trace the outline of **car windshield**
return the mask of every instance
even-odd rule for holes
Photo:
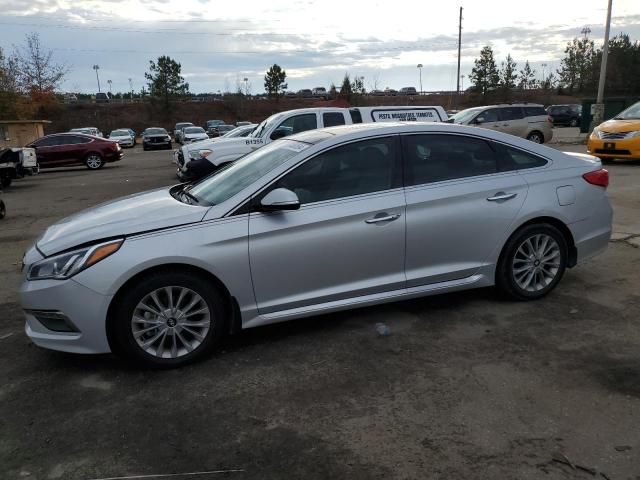
[[[633,105],[613,118],[618,119],[640,119],[640,102]]]
[[[114,130],[116,131],[112,131],[110,134],[111,137],[130,136],[130,132],[129,132],[125,130]]]
[[[258,126],[249,136],[253,138],[262,138],[271,128],[275,123],[278,123],[283,116],[282,114],[276,114],[271,116],[258,125]]]
[[[190,127],[184,129],[185,133],[190,134],[205,133],[204,129],[200,127]]]
[[[228,132],[223,135],[225,138],[236,137],[242,136],[243,133],[246,133],[247,130],[250,130],[250,128],[236,128]]]
[[[187,191],[196,198],[200,204],[213,205],[222,203],[238,193],[296,154],[309,147],[309,144],[291,140],[281,140],[258,149],[250,153],[233,163],[228,167],[220,170],[215,174],[204,179]]]
[[[150,128],[144,131],[145,134],[148,135],[167,134],[166,130],[165,130],[161,128]]]
[[[452,123],[461,124],[465,124],[469,122],[482,108],[470,108],[472,109],[467,109],[457,113],[452,118]]]
[[[176,124],[176,129],[179,130],[186,127],[193,126],[193,124],[191,123],[180,123]]]

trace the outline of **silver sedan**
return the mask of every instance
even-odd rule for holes
[[[26,316],[26,333],[38,346],[70,352],[91,353],[116,352],[138,363],[160,367],[178,366],[201,357],[215,348],[226,334],[257,326],[339,310],[446,292],[494,285],[503,293],[517,300],[539,299],[555,288],[567,269],[606,249],[611,232],[612,211],[607,196],[608,174],[598,159],[586,155],[566,154],[507,134],[457,125],[408,123],[371,123],[310,131],[275,141],[194,185],[178,185],[123,198],[79,213],[50,227],[26,254],[21,299]]]

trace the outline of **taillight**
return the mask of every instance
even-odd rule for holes
[[[583,175],[583,177],[588,183],[605,188],[607,188],[609,184],[609,172],[605,169],[601,169],[599,170],[590,172]]]

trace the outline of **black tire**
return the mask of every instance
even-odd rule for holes
[[[570,120],[569,126],[572,127],[577,127],[579,123],[578,121],[579,120],[574,118]]]
[[[542,144],[544,143],[544,136],[541,132],[537,131],[533,131],[531,132],[530,132],[526,138],[526,139],[531,141],[535,143]]]
[[[88,169],[93,170],[97,170],[102,168],[105,164],[104,160],[100,154],[96,153],[89,153],[85,159],[85,164]]]
[[[168,150],[171,150],[172,149],[172,145],[170,142],[167,147]]]
[[[205,277],[200,275],[186,272],[157,272],[142,278],[119,298],[110,323],[110,333],[109,337],[112,349],[115,353],[138,365],[153,368],[168,369],[182,366],[202,358],[211,353],[219,343],[226,330],[225,326],[227,322],[224,296],[219,291],[215,284]],[[187,288],[198,294],[207,304],[210,314],[210,327],[201,343],[192,351],[176,358],[160,358],[142,349],[134,338],[131,319],[138,304],[145,296],[154,291],[169,286]]]
[[[5,218],[6,214],[6,208],[4,203],[1,199],[0,201],[0,219],[1,219]]]
[[[12,178],[8,176],[4,176],[0,177],[0,184],[2,188],[8,188],[12,183]]]
[[[513,299],[520,300],[535,300],[543,297],[553,290],[561,279],[566,269],[568,254],[568,247],[565,237],[555,226],[544,223],[527,225],[515,232],[509,239],[503,248],[496,270],[495,284],[498,290],[503,294]],[[535,237],[538,235],[545,235],[555,240],[559,253],[558,266],[555,275],[547,285],[535,291],[526,290],[519,285],[515,277],[514,259],[520,247],[524,245],[527,240]],[[535,277],[536,282],[538,277]]]
[[[147,151],[150,149],[145,145],[143,145],[143,151]]]

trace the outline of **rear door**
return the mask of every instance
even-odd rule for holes
[[[524,138],[528,132],[528,122],[526,121],[522,107],[512,106],[514,107],[502,107],[499,109],[500,121],[500,131],[506,133]]]
[[[507,230],[516,217],[526,197],[528,188],[526,183],[517,171],[501,172],[499,167],[500,151],[494,144],[478,137],[449,134],[406,134],[403,138],[407,208],[406,213],[407,232],[406,247],[406,264],[407,288],[465,278],[473,275],[486,266],[493,252],[501,247]]]

